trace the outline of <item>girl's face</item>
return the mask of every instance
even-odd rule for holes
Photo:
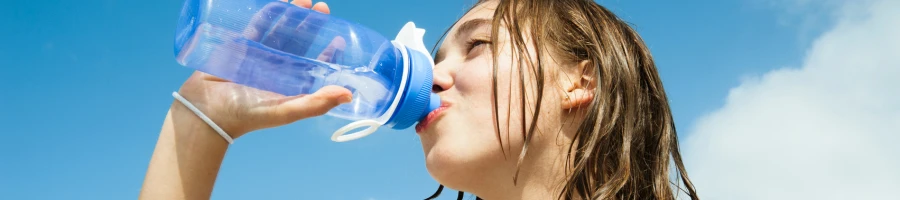
[[[489,185],[501,185],[496,182],[511,183],[523,142],[521,101],[523,96],[520,89],[517,62],[513,63],[508,33],[501,27],[497,41],[491,41],[491,21],[497,2],[485,2],[476,6],[452,27],[435,57],[434,80],[434,91],[439,94],[445,106],[431,113],[417,125],[416,130],[421,139],[426,158],[426,164],[430,174],[441,183],[455,189],[465,189]],[[558,119],[559,103],[553,98],[559,95],[545,89],[541,112],[541,119]],[[492,85],[493,65],[491,45],[498,45],[499,49],[497,61],[497,103],[500,134],[495,131],[495,123]],[[525,73],[525,85],[533,84],[533,77]],[[531,109],[527,109],[525,115],[530,125]],[[532,97],[535,91],[526,91],[526,97]],[[535,102],[527,101],[525,107],[533,107]],[[535,145],[537,139],[533,139],[529,145]]]

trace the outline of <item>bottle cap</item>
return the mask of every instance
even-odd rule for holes
[[[410,72],[408,81],[400,102],[394,115],[385,123],[393,129],[404,129],[411,126],[423,118],[429,113],[440,106],[440,100],[439,96],[431,92],[433,83],[433,72],[434,62],[431,55],[425,47],[424,40],[425,29],[417,28],[413,22],[408,22],[401,30],[395,39],[395,41],[403,45],[408,52],[406,62],[409,63]]]
[[[395,98],[399,99],[388,109],[387,113],[378,119],[371,119],[355,121],[337,130],[332,136],[332,141],[343,142],[362,138],[374,132],[384,124],[394,129],[406,129],[426,116],[432,111],[441,106],[440,96],[431,92],[433,81],[433,72],[434,62],[432,57],[423,44],[425,29],[416,28],[414,22],[408,22],[401,30],[393,42],[401,54],[403,61],[403,70],[405,75],[401,80],[401,88]],[[346,133],[359,128],[366,129],[348,134]],[[381,121],[386,117],[388,121]]]

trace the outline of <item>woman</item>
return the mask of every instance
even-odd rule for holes
[[[441,184],[486,199],[674,199],[679,190],[696,200],[696,193],[682,165],[674,124],[663,87],[648,49],[635,31],[609,11],[590,0],[501,0],[479,2],[448,31],[436,55],[433,90],[440,95],[445,107],[419,123],[416,128],[424,149],[429,173]],[[177,101],[171,106],[150,164],[141,194],[142,199],[208,199],[228,144],[216,132]],[[274,97],[269,101],[234,101],[231,95],[236,90],[263,93],[198,72],[186,81],[179,91],[232,137],[237,138],[251,131],[287,124],[302,119],[321,115],[352,97],[347,89],[330,85],[304,97]],[[293,4],[328,13],[329,9],[323,2],[314,5],[308,0],[294,0]]]

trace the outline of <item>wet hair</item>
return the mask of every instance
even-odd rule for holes
[[[521,105],[524,144],[517,162],[521,165],[537,127],[544,87],[555,82],[543,79],[547,74],[559,73],[556,65],[545,65],[549,60],[565,63],[588,63],[587,67],[574,77],[589,77],[593,98],[589,105],[573,109],[579,117],[573,122],[558,122],[562,124],[577,123],[577,128],[566,158],[567,176],[558,199],[674,199],[679,190],[692,199],[699,199],[695,189],[685,170],[680,153],[674,121],[663,86],[650,51],[635,30],[612,12],[590,0],[499,0],[492,21],[491,41],[497,41],[501,27],[509,33],[509,44],[512,48],[513,63],[517,63],[521,97],[517,103],[511,98],[508,105]],[[499,140],[500,134],[497,81],[497,62],[500,45],[491,45],[493,56],[493,78],[492,82],[494,126]],[[526,120],[526,108],[531,102],[533,114]],[[534,84],[525,84],[525,77],[534,77]],[[441,184],[436,193],[427,199],[437,197],[444,188]],[[537,55],[528,57],[529,45]],[[537,94],[527,100],[526,90]],[[543,52],[547,52],[552,58],[542,57]],[[458,200],[463,198],[463,192],[459,192]],[[674,164],[674,177],[670,176],[672,168]],[[516,182],[518,170],[512,180]],[[487,1],[481,0],[472,7]]]

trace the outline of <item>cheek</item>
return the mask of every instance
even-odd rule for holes
[[[521,107],[518,75],[512,66],[508,56],[501,55],[498,63],[497,86],[498,119],[503,151],[494,127],[492,78],[493,71],[491,57],[486,56],[463,63],[456,73],[453,88],[448,91],[456,102],[437,128],[437,135],[423,136],[423,144],[426,148],[426,165],[433,177],[446,186],[467,185],[488,182],[493,179],[500,180],[508,177],[514,170],[516,159],[504,159],[518,157],[523,143],[521,116]]]
[[[471,117],[481,122],[493,122],[493,117],[492,112],[493,108],[492,104],[493,100],[493,72],[492,63],[489,56],[482,56],[482,57],[465,62],[456,74],[454,85],[463,99],[464,109],[473,116]],[[506,78],[508,73],[508,67],[503,63],[499,63],[498,71],[497,90],[499,107],[504,109],[507,101],[508,81]],[[493,125],[490,128],[481,132],[493,132]]]
[[[465,125],[475,129],[472,131],[485,135],[493,135],[494,131],[493,124],[494,120],[492,112],[493,110],[492,104],[493,100],[492,75],[493,71],[489,57],[483,56],[483,58],[474,59],[464,63],[459,69],[456,74],[454,82],[454,86],[460,97],[459,110],[465,113],[464,119],[468,124]],[[506,94],[504,86],[503,82],[498,79],[498,94]],[[499,102],[504,102],[505,95],[500,95]],[[497,70],[503,71],[502,68]]]
[[[463,120],[468,122],[467,126],[474,128],[481,138],[493,141],[494,145],[499,145],[494,125],[493,88],[492,84],[493,64],[489,56],[483,56],[465,63],[458,71],[455,80],[454,85],[462,97],[466,116]],[[520,83],[518,72],[508,53],[501,53],[497,64],[497,106],[500,135],[505,149],[515,149],[520,148],[523,141],[521,124],[522,109]]]
[[[454,86],[459,91],[460,95],[467,99],[467,103],[478,102],[484,102],[490,99],[492,91],[491,85],[492,83],[492,75],[493,71],[491,66],[491,62],[487,59],[479,59],[466,62],[459,69],[455,77]]]
[[[489,55],[484,56],[465,62],[459,69],[455,77],[454,86],[465,99],[467,104],[473,105],[470,109],[487,110],[493,109],[491,106],[493,91],[493,63]],[[501,109],[506,107],[510,97],[510,78],[516,78],[510,76],[512,70],[510,61],[507,55],[501,54],[497,64],[497,99]]]

